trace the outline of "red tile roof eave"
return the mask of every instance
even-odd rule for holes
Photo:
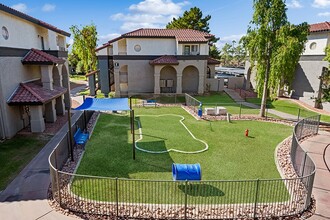
[[[311,24],[309,27],[309,31],[310,33],[321,32],[326,32],[330,31],[330,22],[323,22],[321,23]]]
[[[60,64],[64,64],[65,62],[66,61],[62,59],[49,54],[45,52],[41,51],[37,49],[32,48],[23,58],[22,61],[21,59],[22,64],[39,65],[47,65]]]
[[[49,24],[45,22],[30,16],[14,9],[7,6],[1,3],[0,4],[0,10],[15,16],[33,23],[46,28],[55,32],[63,35],[69,37],[71,36],[71,34],[54,26]]]
[[[175,63],[152,63],[150,60],[149,64],[152,65],[179,65],[179,62]]]

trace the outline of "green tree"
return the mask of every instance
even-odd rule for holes
[[[284,0],[254,0],[254,13],[245,39],[245,45],[247,48],[252,68],[255,64],[257,71],[256,78],[258,95],[262,97],[260,116],[265,117],[266,102],[268,97],[268,93],[273,94],[277,92],[276,88],[279,88],[284,78],[291,80],[293,79],[294,71],[300,56],[303,50],[303,46],[307,39],[308,27],[306,22],[296,26],[289,23],[286,14],[286,6]]]
[[[97,66],[97,59],[95,51],[95,49],[97,45],[97,35],[96,26],[93,24],[89,25],[87,25],[81,28],[81,29],[76,25],[71,26],[70,29],[73,34],[74,42],[72,46],[72,53],[78,56],[84,71],[89,71],[96,70]],[[77,64],[78,65],[79,61]]]
[[[168,29],[192,29],[208,33],[210,33],[209,22],[210,18],[211,20],[211,15],[208,15],[203,18],[203,14],[201,10],[197,7],[194,7],[187,11],[184,12],[182,17],[177,18],[173,18],[173,20],[166,25],[167,30]],[[220,53],[214,44],[220,39],[213,36],[210,41],[211,45],[210,50],[210,56],[217,59],[219,58]]]
[[[322,81],[322,100],[326,102],[330,102],[330,75],[329,71],[323,71],[323,72],[320,78]],[[325,48],[326,58],[325,56],[324,60],[329,62],[330,64],[330,46],[328,46]]]
[[[232,45],[227,43],[224,43],[226,44],[222,47],[221,52],[221,63],[225,66],[229,66],[232,61],[233,58],[232,53],[233,49],[232,51]]]

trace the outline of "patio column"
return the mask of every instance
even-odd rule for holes
[[[49,65],[42,65],[41,67],[40,65],[41,73],[41,80],[44,88],[51,90],[53,90],[53,81],[52,72],[53,66]],[[55,66],[54,68],[56,68]]]
[[[120,81],[119,68],[115,68],[117,69],[114,69],[114,73],[115,89],[115,97],[119,97],[121,96],[120,91]]]
[[[160,94],[160,74],[159,72],[155,72],[154,75],[154,94]]]
[[[45,116],[46,122],[55,122],[56,120],[56,110],[55,108],[56,100],[54,99],[49,102],[50,103],[45,104]]]
[[[176,93],[178,94],[182,94],[182,72],[177,72],[177,84]]]
[[[35,106],[29,106],[30,112],[30,118],[31,128],[31,132],[43,132],[45,129],[45,124],[43,116],[42,105],[37,105]]]
[[[64,95],[59,96],[61,97],[56,98],[56,104],[55,106],[56,110],[56,114],[59,115],[65,115],[65,108],[64,99]]]
[[[62,66],[64,65],[60,64],[62,65],[55,66],[52,68],[57,68],[58,72],[58,74],[53,74],[53,81],[55,86],[63,87],[62,78],[63,78],[62,75]]]
[[[204,81],[205,77],[204,77],[205,75],[200,72],[200,69],[199,71],[199,81],[198,90],[198,94],[203,94],[204,92]]]

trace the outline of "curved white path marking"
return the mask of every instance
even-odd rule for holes
[[[170,149],[162,151],[153,151],[144,149],[138,146],[137,143],[143,139],[143,137],[141,125],[139,120],[133,119],[136,121],[137,121],[139,129],[139,139],[135,141],[135,148],[141,151],[149,153],[158,154],[170,152],[175,152],[187,154],[194,154],[201,153],[208,150],[209,147],[207,143],[206,142],[195,137],[192,133],[186,126],[183,122],[185,119],[182,115],[170,114],[164,114],[160,115],[137,115],[138,118],[138,116],[147,117],[154,117],[173,116],[182,118],[179,121],[182,125],[188,132],[193,139],[198,141],[204,144],[205,146],[205,148],[201,150],[195,151],[185,151],[174,149]]]

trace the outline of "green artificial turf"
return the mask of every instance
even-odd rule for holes
[[[184,154],[173,152],[161,154],[153,154],[136,151],[136,160],[132,160],[132,139],[129,129],[129,117],[120,115],[102,114],[99,119],[92,136],[86,146],[86,150],[77,171],[78,174],[109,177],[113,178],[90,179],[86,177],[76,177],[73,182],[72,189],[74,193],[87,198],[105,201],[140,202],[151,203],[180,203],[186,192],[188,196],[188,203],[228,203],[251,202],[255,200],[256,181],[243,182],[239,180],[248,180],[280,178],[274,159],[275,148],[281,141],[292,133],[292,127],[264,122],[250,121],[234,121],[230,123],[223,121],[197,121],[181,108],[139,108],[134,111],[137,119],[141,121],[142,131],[146,137],[138,144],[148,149],[165,149],[175,147],[181,150],[192,150],[204,148],[200,143],[195,141],[179,123],[176,116],[152,117],[138,116],[143,115],[177,114],[185,117],[184,123],[196,137],[207,142],[210,150],[197,154]],[[194,183],[186,186],[184,182],[172,182],[171,167],[173,163],[186,163],[191,164],[200,163],[202,168],[202,179],[207,182]],[[259,196],[258,200],[267,202],[282,201],[288,199],[288,194],[283,183],[279,180],[271,182],[271,189],[263,182],[259,184]],[[210,180],[235,180],[236,182],[214,182]],[[251,132],[249,138],[244,135],[246,128]],[[115,177],[122,178],[128,178],[128,180],[116,180]],[[278,189],[278,193],[268,191]],[[145,181],[138,181],[132,179],[142,179]]]
[[[31,135],[17,135],[11,139],[0,143],[0,190],[3,190],[15,177],[30,161],[42,148],[46,143],[50,140],[51,136],[45,135],[38,135],[40,136],[29,134]]]
[[[304,118],[312,116],[319,114],[317,113],[309,110],[292,101],[288,100],[276,100],[272,101],[268,100],[267,103],[267,108],[272,109],[294,115],[298,118],[298,114],[300,118]],[[248,98],[247,101],[248,102],[260,105],[262,99],[258,98]],[[321,121],[330,122],[330,116],[328,115],[321,115]]]
[[[219,106],[224,107],[226,108],[228,113],[237,115],[241,114],[242,115],[258,115],[260,110],[259,109],[255,109],[242,105],[239,103],[237,103],[230,97],[224,92],[215,93],[215,92],[209,95],[201,96],[197,96],[193,97],[195,98],[199,101],[201,101],[203,105],[203,109],[210,107],[215,107]]]

